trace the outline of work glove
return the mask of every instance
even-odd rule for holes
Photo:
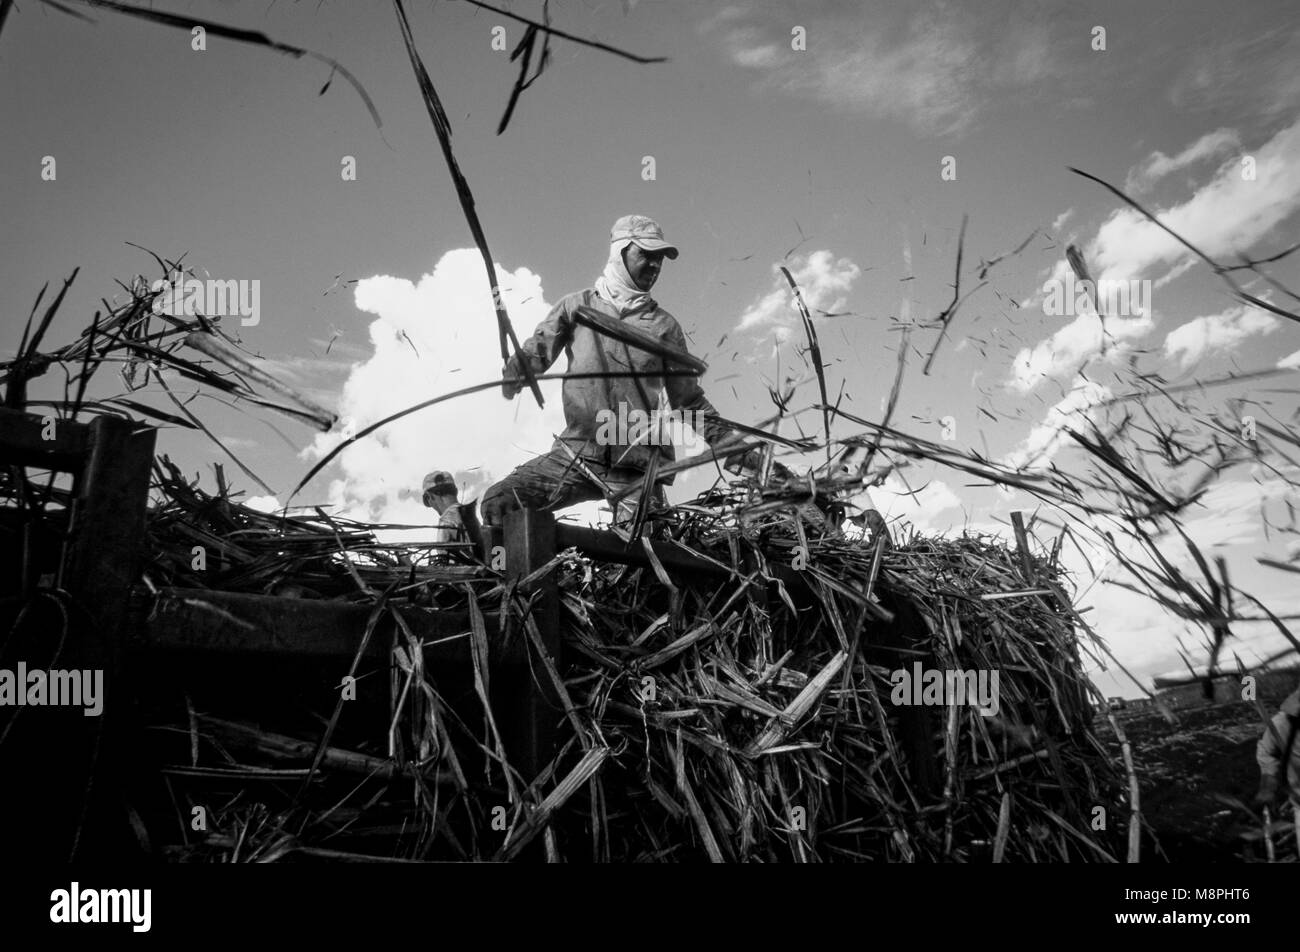
[[[755,471],[761,463],[761,448],[755,448],[746,452],[740,453],[734,453],[724,458],[723,465],[724,470],[734,475],[738,475],[745,470]]]
[[[757,473],[762,465],[763,447],[756,447],[746,452],[732,454],[724,459],[724,470],[737,476],[746,471]],[[794,473],[778,461],[773,460],[770,474],[772,479],[787,480],[794,477]]]
[[[520,368],[517,356],[512,356],[503,367],[502,375],[505,379],[502,385],[502,393],[504,398],[508,400],[512,399],[523,390],[526,384],[522,369]]]
[[[1265,776],[1261,778],[1259,789],[1253,801],[1254,805],[1257,809],[1272,805],[1276,797],[1277,789],[1277,779],[1273,776]]]

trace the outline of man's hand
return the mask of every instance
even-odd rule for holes
[[[733,453],[725,458],[723,462],[723,468],[728,472],[734,475],[740,475],[746,471],[757,471],[761,465],[762,455],[762,447],[756,447],[748,451]]]
[[[1253,801],[1254,805],[1257,809],[1272,805],[1275,799],[1277,790],[1277,782],[1276,777],[1270,776],[1265,776],[1261,778],[1259,789]]]
[[[504,398],[508,400],[512,399],[523,390],[526,383],[516,357],[511,357],[502,369],[502,375],[505,380],[502,385],[502,393]]]
[[[746,452],[732,454],[724,459],[724,469],[732,474],[739,475],[744,471],[759,472],[762,466],[763,452],[763,447],[756,447]],[[778,461],[773,460],[770,474],[773,478],[787,480],[794,477],[794,473]]]

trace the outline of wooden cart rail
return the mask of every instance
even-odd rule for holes
[[[156,431],[115,416],[101,416],[86,424],[0,408],[0,465],[8,467],[15,492],[26,484],[25,466],[72,474],[72,503],[59,532],[63,539],[58,564],[33,570],[32,525],[20,510],[12,543],[20,549],[14,563],[23,565],[22,578],[4,580],[7,591],[22,590],[24,611],[29,599],[46,591],[63,613],[62,631],[50,630],[38,648],[51,668],[102,671],[106,693],[117,682],[122,662],[128,598],[139,573],[139,543],[143,535]],[[0,771],[24,775],[21,784],[5,784],[0,794],[0,815],[7,817],[4,834],[15,855],[23,855],[24,838],[33,836],[40,855],[58,861],[106,847],[93,834],[100,811],[112,795],[119,743],[119,706],[106,703],[100,716],[87,717],[74,708],[5,711],[6,748],[0,748]],[[6,614],[4,625],[12,636],[17,619]]]

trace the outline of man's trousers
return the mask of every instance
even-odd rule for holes
[[[595,476],[614,492],[635,486],[635,490],[619,501],[615,519],[616,524],[630,521],[638,505],[645,473],[637,469],[606,466],[599,462],[583,459],[579,464],[560,449],[554,449],[521,465],[486,491],[480,504],[484,524],[496,526],[502,525],[506,512],[522,507],[552,512],[582,502],[606,498],[591,476]],[[665,508],[667,503],[662,483],[655,483],[651,502],[652,510]]]

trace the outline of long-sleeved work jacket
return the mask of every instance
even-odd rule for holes
[[[565,443],[578,456],[607,466],[646,470],[652,454],[659,453],[662,462],[676,458],[668,439],[634,445],[637,435],[633,427],[602,426],[602,422],[633,419],[632,412],[663,415],[662,391],[671,410],[717,415],[695,376],[654,376],[666,366],[663,358],[579,324],[574,315],[580,305],[599,311],[684,352],[688,350],[685,337],[676,319],[658,305],[622,316],[592,288],[564,296],[520,348],[534,374],[545,374],[563,350],[568,356],[567,374],[643,371],[653,376],[604,379],[571,379],[563,381],[563,404],[566,426],[554,449],[561,452],[559,443]],[[734,434],[725,424],[706,422],[698,417],[691,421],[699,435],[713,446]],[[507,372],[523,377],[514,364],[514,357]]]
[[[1262,777],[1274,777],[1280,784],[1284,779],[1289,786],[1292,802],[1300,806],[1300,739],[1297,735],[1300,731],[1300,717],[1289,714],[1284,708],[1272,718],[1272,729],[1266,729],[1257,744],[1256,757]]]

